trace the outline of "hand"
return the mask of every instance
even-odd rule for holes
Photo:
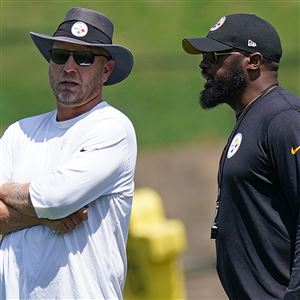
[[[63,234],[69,231],[73,230],[80,224],[88,218],[88,206],[86,206],[72,214],[64,218],[55,220],[44,219],[43,224],[48,227],[54,232],[56,233]]]

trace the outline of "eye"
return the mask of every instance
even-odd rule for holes
[[[81,66],[88,66],[92,64],[93,64],[95,55],[91,52],[85,51],[79,51],[74,53],[74,58],[77,63]]]

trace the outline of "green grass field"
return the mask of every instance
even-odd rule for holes
[[[280,78],[281,85],[300,96],[300,54],[300,1],[144,1],[9,1],[1,0],[1,88],[0,111],[0,128],[5,129],[11,122],[30,115],[44,112],[55,107],[55,103],[48,85],[47,64],[31,41],[29,31],[52,34],[70,7],[79,6],[98,10],[110,17],[115,25],[114,41],[131,49],[135,56],[135,64],[132,74],[124,82],[105,89],[104,96],[110,103],[126,113],[133,120],[137,133],[140,148],[150,148],[194,141],[207,141],[226,137],[234,124],[234,115],[227,106],[222,106],[214,110],[208,111],[201,110],[198,104],[198,95],[204,83],[198,67],[200,56],[187,55],[181,48],[181,38],[206,35],[210,27],[224,15],[239,12],[255,13],[271,22],[277,29],[281,37],[284,53],[281,65]]]

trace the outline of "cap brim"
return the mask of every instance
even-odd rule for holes
[[[50,50],[52,49],[52,45],[54,41],[61,41],[76,44],[89,46],[100,47],[104,49],[109,53],[112,58],[116,63],[115,67],[108,80],[104,85],[110,85],[115,84],[125,79],[130,73],[132,69],[133,65],[133,56],[131,52],[126,48],[122,46],[114,44],[93,44],[85,42],[80,40],[67,37],[60,36],[54,37],[38,33],[30,32],[31,37],[36,46],[47,61],[50,62]]]
[[[191,54],[200,54],[206,52],[216,52],[228,50],[233,49],[233,47],[220,42],[212,39],[210,38],[185,38],[187,39],[183,39],[182,44],[183,49],[188,53]]]

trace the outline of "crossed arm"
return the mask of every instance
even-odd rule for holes
[[[29,184],[7,183],[0,186],[0,234],[4,234],[37,225],[44,225],[48,227],[52,230],[58,233],[64,233],[73,229],[82,222],[88,218],[88,208],[84,207],[72,214],[64,218],[57,220],[51,220],[43,218],[38,218],[30,199],[29,190]]]

